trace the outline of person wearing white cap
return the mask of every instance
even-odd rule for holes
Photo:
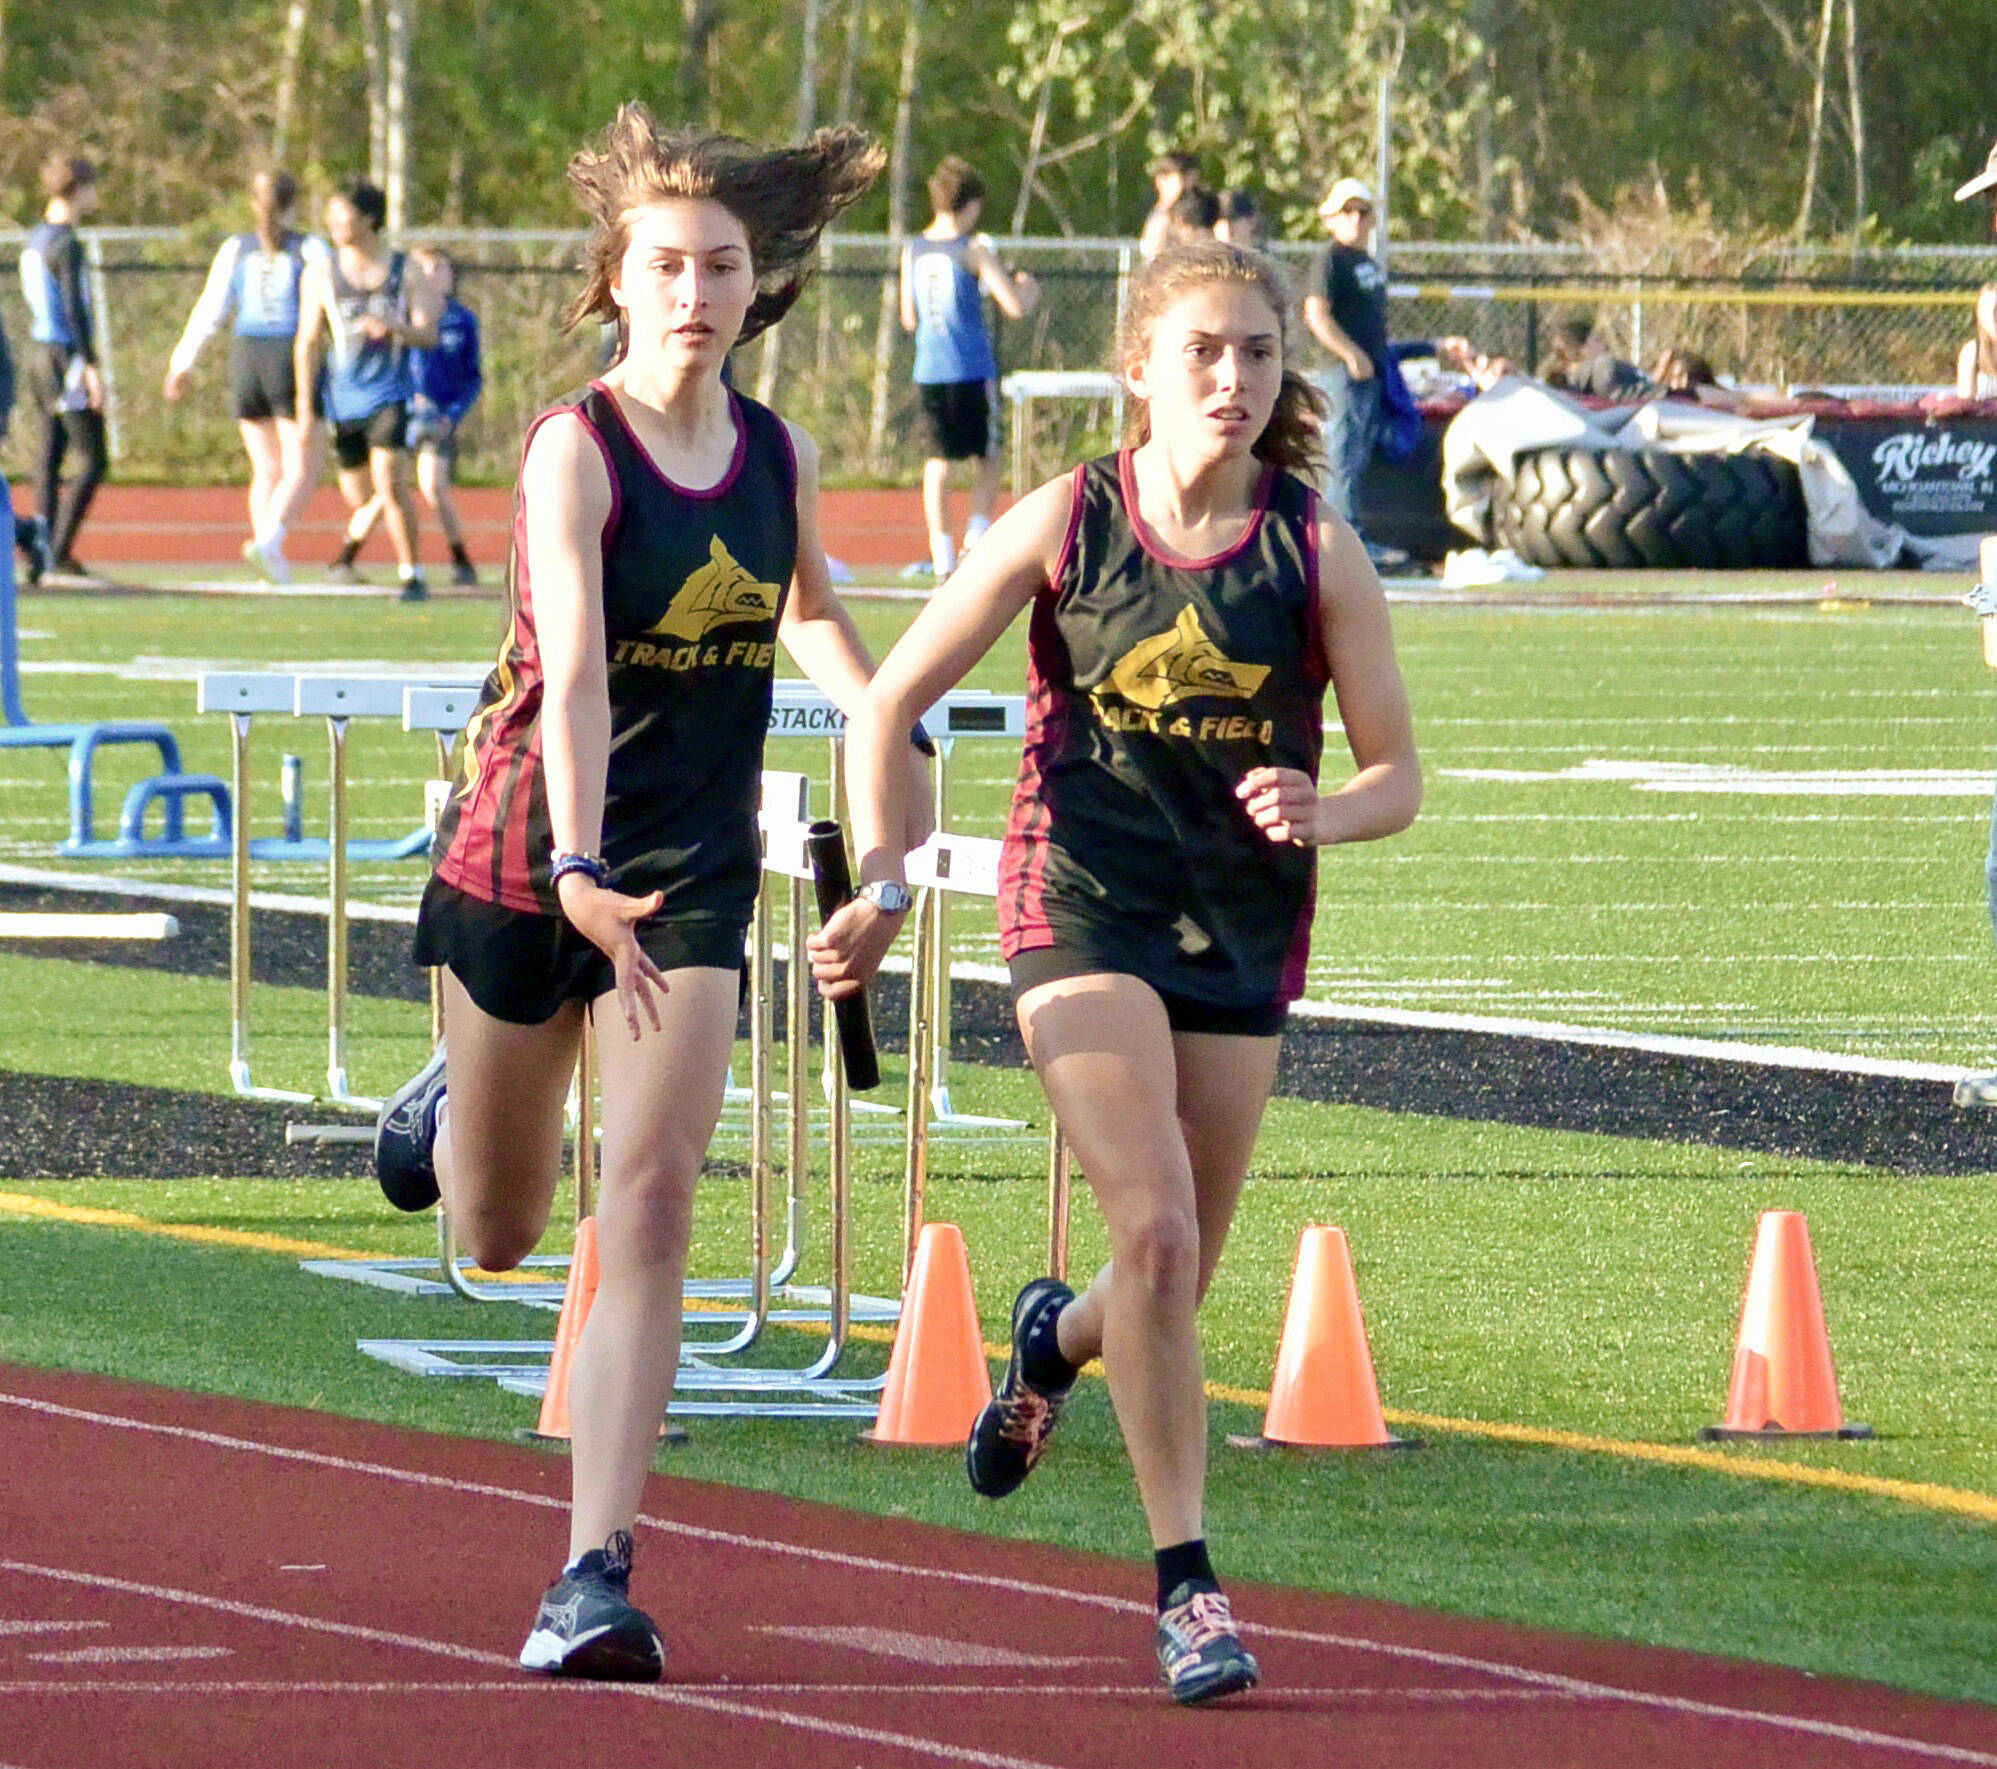
[[[1331,238],[1314,263],[1304,307],[1305,325],[1334,360],[1331,416],[1327,426],[1326,447],[1329,463],[1324,490],[1326,502],[1355,527],[1357,482],[1372,454],[1380,423],[1381,373],[1388,351],[1386,273],[1362,245],[1373,223],[1374,200],[1371,188],[1357,178],[1343,177],[1332,185],[1317,210]]]
[[[1997,197],[1997,143],[1993,143],[1982,171],[1959,187],[1954,193],[1955,201],[1964,201],[1981,194],[1990,193]],[[1997,209],[1993,209],[1993,226],[1997,226]]]

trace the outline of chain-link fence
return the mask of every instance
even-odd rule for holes
[[[1957,348],[1970,334],[1975,287],[1997,274],[1997,251],[1914,249],[1882,254],[1772,247],[1720,260],[1652,252],[1636,263],[1575,247],[1400,244],[1390,257],[1392,331],[1398,338],[1459,334],[1530,367],[1543,356],[1559,320],[1582,314],[1601,324],[1617,352],[1647,364],[1666,347],[1693,348],[1738,382],[1776,387],[1928,387],[1949,382]],[[843,236],[824,241],[818,275],[772,346],[750,345],[736,365],[741,386],[773,390],[775,403],[821,439],[830,479],[908,481],[921,457],[910,340],[899,327],[894,281],[898,249],[888,238]],[[106,230],[88,236],[113,373],[117,473],[126,479],[192,482],[239,478],[240,453],[224,390],[225,340],[211,344],[194,389],[177,405],[162,398],[165,363],[206,276],[207,257],[185,236]],[[470,481],[509,481],[528,418],[552,397],[586,377],[602,359],[602,342],[591,328],[564,336],[559,314],[578,284],[579,233],[419,234],[458,257],[460,298],[480,316],[487,388],[462,437],[459,472]],[[1136,261],[1132,245],[1115,240],[1001,240],[1002,257],[1039,278],[1044,299],[1034,316],[998,329],[1004,369],[1069,370],[1107,367],[1123,289]],[[1035,417],[1031,469],[1037,475],[1113,441],[1109,401],[1044,401]],[[10,277],[0,289],[0,318],[20,362],[26,317]],[[30,468],[31,425],[16,423],[3,457],[10,475]],[[1313,246],[1278,246],[1299,290],[1309,275]]]

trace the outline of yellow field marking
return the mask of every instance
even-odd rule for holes
[[[1606,1438],[1554,1428],[1465,1419],[1383,1407],[1387,1422],[1436,1432],[1702,1470],[1741,1478],[1810,1486],[1892,1499],[1915,1506],[1997,1522],[1997,1495],[1927,1483],[1895,1479],[1674,1444]],[[1268,1392],[1209,1383],[1206,1390],[1212,1398],[1266,1408],[1270,1398]]]
[[[168,1223],[114,1210],[62,1204],[21,1194],[0,1192],[0,1211],[77,1225],[121,1229],[203,1244],[229,1246],[305,1258],[347,1258],[368,1257],[340,1247],[283,1236],[197,1224]]]
[[[1432,1432],[1697,1470],[1740,1478],[1884,1498],[1923,1509],[1997,1523],[1997,1495],[1925,1482],[1910,1481],[1681,1445],[1607,1438],[1555,1428],[1469,1419],[1396,1409],[1383,1409],[1388,1423]],[[0,1192],[0,1212],[78,1225],[117,1229],[203,1244],[233,1247],[303,1258],[370,1260],[384,1255],[283,1236],[203,1225],[162,1222],[125,1212],[64,1204],[16,1193]],[[1210,1399],[1266,1410],[1270,1392],[1208,1381]],[[879,1345],[893,1342],[892,1328],[858,1323],[850,1328],[850,1338]],[[986,1340],[982,1347],[989,1360],[1010,1357],[1010,1345]],[[1100,1374],[1099,1363],[1087,1373]]]

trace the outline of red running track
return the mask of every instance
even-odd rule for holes
[[[244,492],[238,488],[130,486],[113,483],[102,488],[76,544],[79,555],[94,568],[129,562],[156,565],[207,564],[241,567],[240,547],[249,534]],[[822,493],[821,523],[826,551],[853,566],[901,566],[927,557],[924,523],[917,490],[829,489]],[[489,571],[503,566],[510,541],[511,492],[508,488],[460,487],[454,492],[472,558]],[[337,553],[346,522],[346,506],[329,483],[320,487],[286,546],[292,561],[306,575]],[[448,559],[435,518],[419,504],[420,552],[427,563],[446,564]],[[362,555],[362,565],[388,566],[392,559],[385,533],[376,531]],[[953,520],[960,524],[969,510],[963,493],[952,497]],[[15,507],[25,514],[32,504],[26,487],[14,487]]]
[[[393,1429],[298,1411],[0,1365],[0,1765],[7,1769],[191,1769],[225,1763],[321,1769],[709,1764],[718,1769],[890,1769],[967,1764],[1002,1769],[1281,1769],[1342,1763],[1433,1769],[1486,1765],[1820,1769],[1997,1762],[1997,1711],[1752,1664],[1607,1643],[1280,1588],[1236,1586],[1233,1598],[1268,1678],[1262,1691],[1206,1712],[1177,1711],[1155,1681],[1144,1567],[660,1476],[648,1482],[634,1591],[668,1636],[667,1682],[642,1687],[563,1684],[518,1672],[513,1658],[563,1537],[567,1465],[535,1451]]]

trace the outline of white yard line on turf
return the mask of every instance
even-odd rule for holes
[[[1457,1670],[1474,1671],[1516,1683],[1582,1697],[1832,1739],[1882,1750],[1997,1769],[1997,1755],[1796,1715],[1735,1707],[1583,1680],[1500,1661],[1361,1637],[1250,1623],[1245,1631],[1306,1644],[1323,1645]],[[365,1475],[392,1483],[490,1498],[556,1512],[569,1509],[564,1498],[94,1411],[0,1391],[0,1405],[112,1429],[129,1430],[277,1460]],[[910,1564],[641,1515],[637,1522],[664,1534],[727,1546],[751,1555],[773,1554],[824,1565],[1014,1594],[1144,1617],[1155,1613],[1147,1601],[994,1575]],[[283,1617],[334,1632],[408,1643],[466,1661],[511,1666],[514,1661],[468,1648],[389,1635],[356,1626]],[[803,1717],[690,1697],[686,1704],[809,1726]],[[156,1595],[154,1589],[56,1571],[48,1576]],[[191,1601],[246,1614],[254,1607],[189,1596]],[[997,1763],[1014,1761],[961,1752],[954,1760]],[[49,1571],[0,1559],[0,1570]],[[627,1685],[642,1692],[665,1686]]]
[[[434,1655],[491,1669],[519,1671],[516,1661],[508,1656],[426,1637],[305,1615],[171,1587],[0,1558],[0,1572],[149,1599],[270,1624]],[[902,1749],[944,1762],[982,1766],[986,1769],[1054,1769],[1038,1761],[952,1745],[944,1741],[731,1700],[679,1685],[634,1683],[617,1686],[631,1696],[663,1705],[768,1723],[791,1729]],[[519,1682],[529,1684],[528,1674],[522,1672]]]
[[[224,888],[182,885],[115,875],[92,875],[0,863],[0,883],[226,907],[232,903],[232,893]],[[331,908],[328,899],[287,893],[251,892],[251,908],[326,916]],[[415,925],[416,908],[349,901],[349,918]]]
[[[1430,1012],[1350,1002],[1302,1000],[1292,1008],[1301,1018],[1471,1033],[1621,1049],[1657,1055],[1689,1056],[1748,1065],[1950,1083],[1965,1073],[1963,1067],[1876,1058],[1790,1046],[1626,1032],[1614,1029],[1526,1019]],[[85,877],[65,872],[0,864],[0,882],[227,906],[232,898],[226,890],[115,877]],[[326,915],[327,900],[276,893],[251,893],[252,908]],[[416,908],[352,902],[352,918],[414,925]],[[955,979],[1005,983],[1010,976],[1003,966],[959,961],[951,967]],[[1687,962],[1677,958],[1634,959],[1621,955],[1567,955],[1570,961],[1603,964]],[[1542,955],[1499,955],[1488,962],[1539,962]],[[890,973],[906,973],[909,961],[891,957],[881,968]],[[1778,955],[1785,964],[1823,955]],[[1426,987],[1417,977],[1403,985],[1412,990]],[[1837,962],[1854,962],[1848,954]]]

